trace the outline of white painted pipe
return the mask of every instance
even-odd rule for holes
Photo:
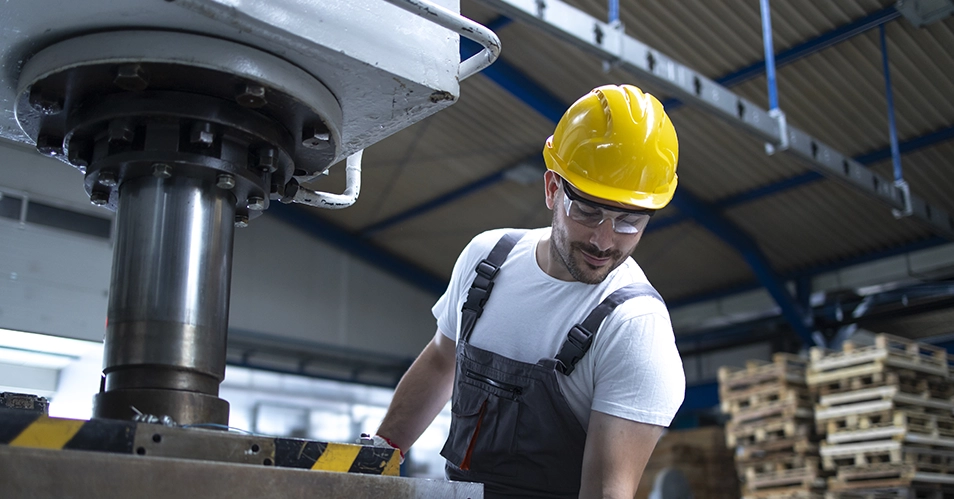
[[[301,186],[294,195],[293,202],[328,209],[339,209],[346,208],[354,204],[359,196],[361,184],[361,165],[363,149],[346,158],[346,186],[344,192],[340,194],[336,194],[308,189]]]

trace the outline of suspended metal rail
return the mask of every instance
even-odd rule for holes
[[[625,34],[611,25],[559,0],[479,0],[484,4],[507,16],[538,28],[666,89],[679,99],[703,109],[781,149],[788,142],[785,151],[806,162],[812,169],[877,198],[895,210],[904,211],[909,205],[913,217],[927,224],[937,233],[949,239],[954,239],[954,217],[941,208],[913,195],[908,199],[905,191],[897,187],[893,181],[871,171],[860,163],[796,127],[788,126],[786,131],[780,130],[779,121],[754,103],[733,93],[725,87],[697,72],[676,62],[664,54]]]

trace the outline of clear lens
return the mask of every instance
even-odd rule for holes
[[[648,223],[650,214],[636,214],[611,211],[589,205],[579,200],[571,200],[564,187],[564,205],[567,217],[589,228],[596,228],[606,220],[611,220],[614,231],[623,234],[633,234],[638,233],[644,229]]]

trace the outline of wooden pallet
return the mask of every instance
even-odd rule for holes
[[[738,425],[731,421],[726,426],[726,442],[728,447],[762,445],[771,442],[804,437],[809,437],[813,435],[813,421],[808,419],[796,420],[789,418],[780,418],[773,420],[765,420]]]
[[[930,398],[949,399],[954,396],[954,384],[944,377],[915,371],[907,369],[893,368],[890,370],[870,373],[862,375],[845,377],[834,379],[813,386],[814,391],[821,396],[841,393],[885,386],[899,386],[904,393],[925,394]]]
[[[750,489],[746,485],[743,489],[742,499],[824,499],[824,487],[807,488],[802,486],[786,487],[756,490]]]
[[[751,407],[733,414],[731,421],[736,425],[740,425],[752,422],[764,421],[776,419],[800,419],[811,420],[814,416],[814,408],[808,399],[794,398],[779,400],[758,406]]]
[[[771,362],[752,360],[746,362],[746,366],[742,368],[725,366],[719,368],[718,374],[720,395],[720,400],[730,400],[736,394],[768,385],[788,384],[800,386],[805,386],[805,376],[808,360],[793,354],[775,353]]]
[[[749,490],[762,490],[772,488],[799,486],[808,488],[825,486],[824,474],[820,466],[820,458],[816,457],[794,456],[778,456],[774,458],[739,465],[739,473]]]
[[[823,428],[818,428],[818,433],[827,435],[826,441],[831,444],[835,444],[859,441],[890,439],[915,443],[928,443],[954,447],[954,417],[901,410],[888,410],[869,413],[847,415],[839,417],[833,417],[820,422]]]
[[[850,342],[844,342],[842,352],[832,352],[819,348],[812,348],[810,352],[811,359],[806,378],[808,385],[813,386],[821,385],[835,380],[889,371],[893,367],[949,378],[949,363],[946,350],[934,346],[884,334],[880,334],[875,337],[875,344],[871,346],[859,347]]]
[[[941,484],[919,483],[913,483],[909,486],[878,488],[843,488],[826,492],[825,499],[954,499],[954,487],[946,486]]]
[[[954,485],[954,475],[922,471],[913,465],[881,464],[877,465],[855,466],[842,467],[837,470],[836,475],[828,479],[828,490],[836,492],[840,491],[880,489],[910,487],[914,484]]]
[[[825,499],[954,499],[954,487],[939,484],[921,483],[914,482],[910,486],[874,488],[859,488],[855,487],[849,488],[840,488],[836,490],[830,490],[825,493]]]
[[[733,392],[720,399],[722,412],[735,416],[740,413],[767,406],[786,402],[805,407],[814,408],[814,398],[806,387],[793,385],[778,382],[759,385],[743,391]]]
[[[735,456],[737,463],[744,463],[753,460],[767,459],[773,455],[782,454],[787,455],[818,456],[819,447],[818,443],[808,436],[798,436],[791,438],[784,438],[747,445],[738,446]]]
[[[871,466],[893,465],[898,466],[913,466],[918,472],[945,473],[954,473],[954,448],[940,446],[918,445],[892,440],[875,441],[833,445],[822,444],[820,452],[824,469],[840,471],[844,469]]]
[[[929,398],[922,395],[905,393],[897,386],[885,386],[850,392],[821,396],[815,411],[815,419],[818,424],[833,419],[840,419],[846,416],[878,413],[894,410],[902,410],[909,413],[934,414],[941,416],[950,416],[954,410],[954,403],[949,399],[941,399]]]

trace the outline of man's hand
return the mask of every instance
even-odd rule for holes
[[[596,411],[591,411],[584,453],[580,497],[585,499],[598,498],[631,499],[634,495],[647,462],[664,428],[659,426],[635,422]]]

